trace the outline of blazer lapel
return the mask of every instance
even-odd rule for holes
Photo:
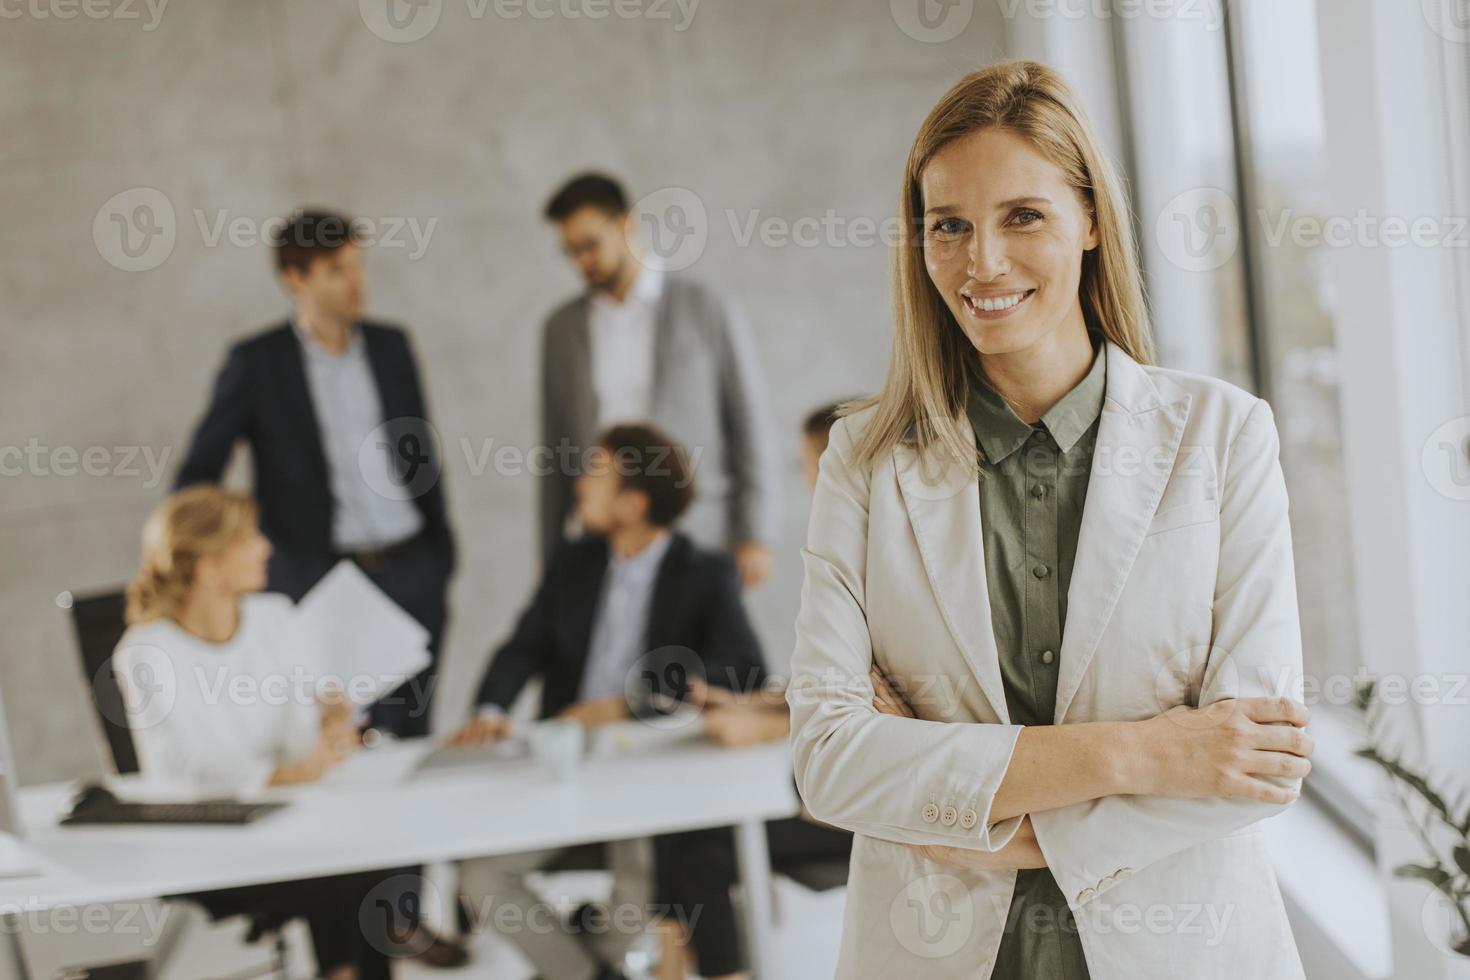
[[[593,381],[590,327],[591,295],[584,294],[580,299],[568,338],[568,348],[556,355],[563,367],[566,387],[560,394],[572,408],[571,414],[575,432],[565,433],[576,445],[581,445],[591,438],[600,410],[596,386]]]
[[[673,287],[667,274],[664,273],[655,312],[650,415],[667,424],[682,422],[677,416],[669,417],[669,382],[676,376],[669,359],[675,355],[674,334],[675,325],[672,313],[671,291]]]
[[[921,456],[912,445],[902,444],[894,452],[897,477],[931,587],[949,629],[996,716],[1005,724],[1009,721],[993,629],[984,560],[977,478],[969,461],[941,460],[942,449]],[[973,440],[973,430],[963,413],[958,420],[967,435]]]
[[[323,487],[323,496],[327,499],[329,513],[334,505],[328,487],[327,465],[321,431],[305,370],[305,352],[293,321],[287,321],[285,326],[287,342],[281,345],[277,369],[278,387],[287,416],[295,422],[295,426],[305,444],[304,460],[314,471],[316,485]]]
[[[1055,724],[1060,724],[1096,651],[1103,631],[1113,612],[1174,465],[1189,410],[1188,394],[1167,404],[1145,370],[1117,346],[1108,341],[1106,395],[1099,426],[1068,597],[1055,708]]]

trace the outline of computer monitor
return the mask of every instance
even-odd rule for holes
[[[0,692],[0,833],[6,833],[18,838],[24,838],[25,833],[18,801],[18,785],[8,725],[5,716],[3,700],[3,692]]]

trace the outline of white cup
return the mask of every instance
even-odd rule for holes
[[[580,723],[568,720],[552,719],[538,722],[531,728],[529,740],[532,753],[547,775],[555,781],[566,781],[580,765],[585,743],[585,731]]]

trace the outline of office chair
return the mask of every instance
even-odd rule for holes
[[[114,770],[119,775],[136,774],[140,769],[135,746],[127,720],[122,691],[111,665],[112,656],[126,629],[125,614],[126,599],[123,590],[107,590],[83,596],[64,591],[56,600],[59,607],[69,609],[77,638],[82,669],[91,693],[91,702],[106,740]],[[259,971],[247,976],[286,976],[287,950],[284,931],[287,921],[270,914],[249,914],[246,942],[250,945],[270,941],[272,953],[271,961]]]

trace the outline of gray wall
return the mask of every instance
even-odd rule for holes
[[[675,185],[693,191],[708,212],[708,244],[690,272],[720,285],[743,305],[755,331],[779,430],[785,518],[773,580],[751,597],[770,661],[780,669],[790,655],[807,506],[797,458],[796,423],[818,401],[876,387],[888,357],[887,251],[848,223],[891,215],[905,151],[925,110],[959,74],[1002,56],[1005,24],[994,0],[980,0],[962,32],[944,43],[921,42],[899,28],[904,3],[703,0],[688,22],[674,3],[598,7],[597,0],[559,0],[535,10],[650,10],[670,17],[504,16],[523,7],[444,0],[432,32],[408,44],[380,38],[352,0],[173,0],[156,20],[143,1],[74,9],[66,0],[37,0],[0,25],[0,158],[4,232],[0,237],[0,467],[0,617],[0,678],[24,782],[77,777],[102,766],[67,616],[56,594],[120,584],[134,568],[139,524],[167,487],[227,343],[286,311],[261,245],[208,237],[221,213],[253,226],[300,203],[323,203],[370,217],[436,222],[423,254],[384,246],[369,252],[369,312],[413,328],[446,452],[448,490],[465,557],[456,585],[440,720],[459,713],[489,649],[526,597],[535,571],[531,477],[472,473],[460,443],[530,446],[535,436],[533,375],[540,318],[577,285],[537,212],[551,186],[577,168],[604,167],[623,175],[636,195]],[[105,202],[133,188],[154,188],[173,213],[173,250],[164,234],[131,272]],[[835,247],[737,241],[748,220],[820,218],[831,208]],[[161,486],[135,449],[165,460]]]

